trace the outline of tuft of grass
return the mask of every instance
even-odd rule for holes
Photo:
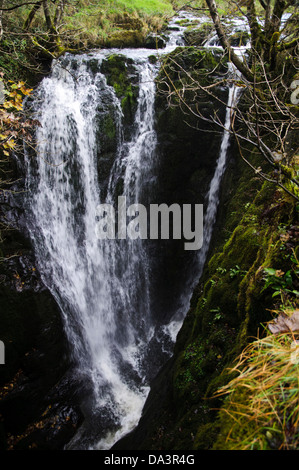
[[[130,2],[125,0],[115,0],[113,1],[105,0],[99,4],[91,4],[85,0],[81,0],[75,10],[70,9],[65,17],[64,31],[78,31],[77,40],[85,45],[91,44],[97,46],[104,45],[109,36],[117,31],[125,29],[130,30],[137,30],[146,35],[148,31],[153,30],[157,31],[161,29],[164,24],[165,19],[171,16],[174,12],[170,0],[131,0]]]
[[[235,376],[227,385],[218,390],[217,395],[228,394],[220,413],[220,420],[224,426],[225,432],[218,441],[215,447],[236,450],[265,450],[269,449],[294,450],[299,448],[299,345],[293,332],[276,335],[268,335],[264,338],[255,341],[248,345],[240,356],[238,363],[231,371]]]

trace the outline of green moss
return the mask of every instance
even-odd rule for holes
[[[230,186],[230,194],[225,213],[220,214],[223,225],[213,241],[213,255],[205,268],[201,281],[194,294],[189,312],[177,339],[172,370],[172,400],[165,405],[172,417],[172,427],[171,444],[169,435],[163,442],[166,446],[175,443],[176,448],[182,448],[189,436],[188,449],[212,449],[217,438],[216,449],[230,449],[230,442],[227,438],[231,428],[231,421],[225,412],[221,412],[221,420],[217,420],[217,414],[213,409],[222,407],[222,399],[214,397],[215,392],[233,377],[228,369],[251,339],[257,335],[263,324],[271,319],[270,310],[276,305],[270,290],[263,290],[264,284],[263,268],[273,266],[278,269],[287,269],[291,249],[280,236],[282,228],[285,232],[296,220],[295,202],[285,198],[284,194],[268,183],[262,183],[241,161],[239,169],[241,177],[235,185],[234,192]],[[235,437],[250,432],[251,423],[246,423],[247,429],[234,429]],[[244,393],[235,397],[241,402],[247,398]],[[179,429],[186,430],[183,437]],[[190,439],[190,430],[194,436]]]
[[[203,371],[202,364],[204,360],[205,356],[204,345],[197,342],[193,342],[195,343],[190,344],[180,357],[178,365],[175,372],[174,379],[174,388],[177,393],[177,399],[180,400],[185,393],[193,393],[192,389],[197,383],[199,378],[203,376]]]
[[[223,409],[219,414],[217,432],[213,446],[213,450],[232,450],[235,446],[235,441],[242,441],[244,436],[251,434],[254,429],[254,422],[249,420],[243,420],[243,427],[236,426],[232,417],[228,412]],[[245,388],[241,391],[239,390],[235,397],[238,402],[241,406],[242,403],[247,404],[250,394]]]
[[[131,86],[129,86],[126,91],[124,96],[121,101],[121,105],[124,115],[133,115],[135,106],[136,104],[136,96],[135,96]]]
[[[118,98],[120,98],[122,110],[124,115],[124,124],[132,124],[134,117],[137,106],[138,92],[138,80],[134,64],[132,60],[120,54],[111,54],[107,59],[103,60],[101,68],[106,77],[108,85],[113,86],[113,87]]]
[[[122,30],[120,31],[116,31],[110,34],[105,43],[106,47],[116,48],[135,47],[142,47],[144,43],[145,38],[141,31],[134,31]]]
[[[102,66],[102,72],[106,74],[108,86],[109,85],[113,86],[118,97],[121,97],[125,92],[128,85],[128,79],[126,70],[127,64],[129,60],[126,57],[119,54],[111,54],[108,58],[103,61]]]
[[[116,126],[112,116],[110,114],[106,114],[104,120],[103,118],[102,127],[103,125],[102,130],[103,132],[107,138],[112,140],[115,139],[116,133]]]
[[[163,83],[163,78],[165,75],[173,82],[181,81],[181,83],[177,83],[178,88],[182,86],[184,82],[188,82],[190,80],[184,71],[187,71],[192,74],[193,79],[200,80],[201,85],[204,86],[211,83],[211,70],[217,71],[220,74],[227,72],[227,58],[223,57],[223,51],[215,49],[212,52],[204,48],[194,47],[178,47],[171,53],[166,56],[163,62],[160,74],[157,81]]]
[[[199,450],[203,450],[211,448],[217,437],[218,431],[217,427],[213,424],[211,423],[210,423],[202,425],[198,431],[197,432],[194,441],[194,447]]]

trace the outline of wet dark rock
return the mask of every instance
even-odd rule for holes
[[[166,46],[166,40],[160,35],[156,35],[158,34],[151,33],[146,37],[144,46],[147,48],[152,49],[156,49],[165,48]]]
[[[170,101],[164,85],[166,72],[171,79],[175,87],[179,89],[187,78],[182,69],[199,80],[201,84],[205,84],[207,73],[214,70],[214,74],[209,74],[209,82],[217,81],[221,74],[227,73],[225,63],[221,64],[216,51],[215,55],[203,49],[191,48],[178,48],[164,59],[163,67],[157,79],[157,92],[155,106],[156,127],[158,142],[158,162],[156,172],[156,176],[158,183],[153,194],[149,195],[150,203],[155,204],[165,203],[169,205],[177,202],[181,207],[185,204],[205,204],[210,182],[214,172],[221,142],[221,135],[217,128],[184,111],[174,93]],[[149,241],[149,245],[159,260],[153,270],[152,277],[154,286],[153,291],[153,304],[152,309],[158,322],[167,322],[175,309],[177,298],[173,292],[181,292],[188,276],[188,272],[192,271],[193,254],[184,250],[184,240],[159,240],[159,242]],[[220,119],[224,120],[225,106],[215,99],[203,94],[197,94],[196,101],[191,93],[186,98],[189,103],[196,103],[207,118],[217,112]],[[227,99],[227,89],[220,87],[216,87],[215,92],[218,98],[225,103]],[[176,68],[173,62],[172,57],[179,64]]]
[[[193,46],[202,46],[210,36],[214,29],[213,25],[210,23],[204,23],[198,27],[194,28],[195,27],[188,28],[184,33],[184,38],[187,44]]]
[[[102,61],[101,71],[106,77],[108,85],[113,86],[117,97],[120,99],[123,113],[123,121],[124,135],[127,140],[130,137],[134,120],[139,92],[139,84],[138,75],[133,60],[120,54],[112,54]],[[112,132],[108,125],[107,132],[108,136]]]
[[[0,338],[5,346],[5,364],[0,366],[0,448],[62,448],[66,440],[71,438],[80,422],[80,410],[72,397],[71,384],[64,388],[63,399],[56,403],[60,382],[71,366],[72,360],[62,322],[60,310],[52,295],[42,281],[36,265],[30,242],[17,230],[8,228],[1,234],[5,236],[1,246],[4,259],[0,265],[0,302],[1,306],[0,325]],[[70,417],[63,422],[67,410]],[[62,411],[56,411],[60,406]]]

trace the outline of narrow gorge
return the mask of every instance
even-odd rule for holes
[[[273,217],[286,225],[294,222],[292,200],[284,213],[279,202],[274,212],[266,213],[265,200],[275,190],[260,181],[238,155],[238,149],[230,134],[232,114],[245,89],[232,83],[236,73],[216,41],[211,28],[199,47],[188,44],[190,25],[212,24],[206,16],[197,17],[183,10],[168,23],[162,48],[106,48],[78,54],[67,53],[52,62],[51,69],[25,101],[26,112],[38,122],[34,137],[35,145],[24,144],[24,155],[15,155],[14,171],[19,179],[3,203],[5,217],[13,228],[7,235],[7,254],[19,249],[21,253],[8,259],[1,273],[1,297],[6,314],[1,324],[6,349],[7,369],[1,384],[13,384],[1,392],[0,411],[3,446],[15,449],[67,450],[190,449],[211,448],[221,434],[215,416],[218,400],[214,399],[211,406],[206,401],[223,381],[221,373],[243,346],[247,335],[255,335],[259,324],[271,318],[265,310],[269,302],[269,293],[255,291],[252,281],[265,256],[275,260],[276,253],[267,251]],[[147,209],[152,205],[203,206],[203,244],[199,250],[185,250],[183,238],[141,236],[140,220],[133,226],[131,238],[109,236],[99,239],[96,225],[100,223],[99,206],[114,207],[116,218],[122,209],[119,204],[139,210],[140,204]],[[238,20],[230,33],[246,37],[233,48],[241,56],[247,53],[248,37],[243,24]],[[193,79],[214,89],[210,95],[187,87]],[[241,223],[245,208],[252,210],[245,225]],[[178,97],[184,85],[187,89],[183,103]],[[194,222],[194,214],[190,218],[190,232]],[[169,80],[178,94],[170,90]],[[197,108],[203,117],[199,121]]]

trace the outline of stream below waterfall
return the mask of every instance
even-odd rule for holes
[[[147,49],[116,49],[93,51],[88,54],[76,55],[68,54],[53,62],[51,74],[42,80],[30,103],[35,117],[41,124],[36,133],[37,153],[35,159],[28,152],[26,162],[26,183],[27,187],[26,218],[43,282],[49,289],[60,307],[65,329],[76,365],[73,379],[85,384],[86,395],[83,406],[85,421],[66,449],[109,449],[118,440],[136,426],[149,391],[150,381],[169,357],[177,334],[188,308],[193,288],[197,283],[207,255],[218,205],[220,183],[226,167],[226,157],[229,144],[229,132],[224,131],[219,155],[206,199],[202,250],[193,252],[193,262],[183,292],[176,293],[175,310],[164,321],[158,321],[153,311],[152,262],[155,255],[145,239],[98,239],[95,229],[98,220],[96,210],[100,203],[115,204],[120,194],[128,206],[139,203],[149,205],[157,184],[157,137],[155,127],[155,80],[160,66],[148,58],[154,54],[162,56],[184,44],[183,38],[184,26],[175,24],[177,20],[193,18],[189,13],[182,12],[169,24],[176,27],[170,33],[166,47],[158,51]],[[100,66],[111,54],[120,54],[132,60],[138,91],[137,106],[129,137],[124,135],[122,105],[113,87],[107,84],[107,79]],[[106,130],[113,119],[113,136],[115,144],[113,163],[99,160],[103,145],[98,129]],[[224,128],[230,126],[230,110],[236,99],[236,88],[230,87]],[[106,178],[101,178],[102,164],[110,166]],[[96,63],[96,69],[90,67]]]

